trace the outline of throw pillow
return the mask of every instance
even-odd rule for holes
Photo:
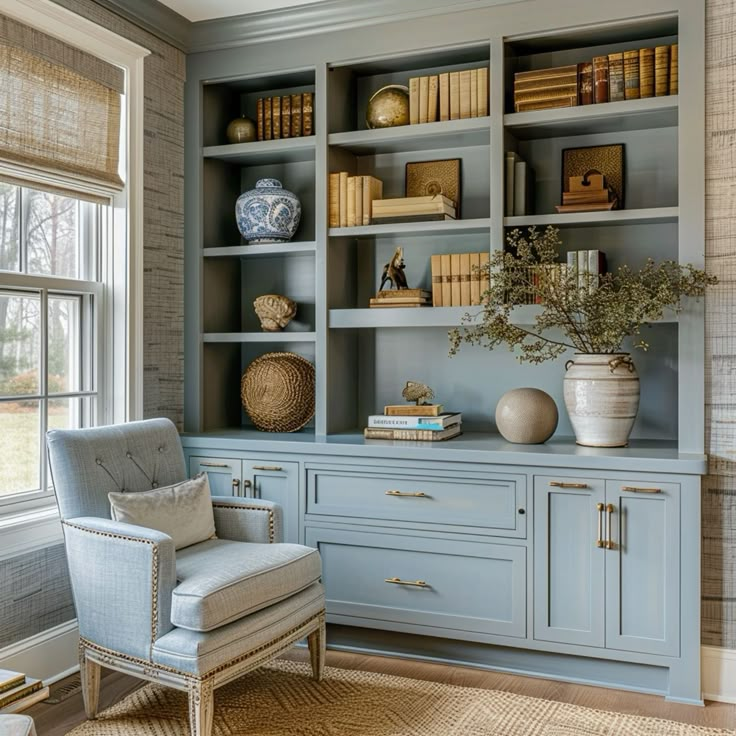
[[[167,534],[173,539],[177,550],[215,537],[214,517],[207,474],[202,472],[194,478],[177,484],[149,491],[124,493],[118,492],[108,492],[112,519],[158,530]]]

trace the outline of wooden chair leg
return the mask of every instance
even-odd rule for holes
[[[79,656],[81,683],[85,712],[88,719],[93,720],[97,717],[99,702],[100,683],[101,673],[101,666],[87,657],[86,648],[80,644],[79,651]]]
[[[308,635],[308,646],[310,654],[310,660],[314,679],[319,682],[323,677],[326,654],[326,627],[324,617],[322,617],[318,629]]]
[[[190,682],[189,691],[190,728],[191,736],[212,736],[213,730],[214,704],[214,695],[212,679]]]

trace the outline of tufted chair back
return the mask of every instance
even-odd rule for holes
[[[94,517],[110,518],[110,507],[107,495],[110,491],[138,492],[177,483],[187,478],[185,462],[178,432],[170,420],[162,418],[88,429],[54,430],[47,432],[47,442],[50,465],[61,518]]]

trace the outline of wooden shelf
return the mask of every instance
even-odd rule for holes
[[[286,331],[273,333],[269,332],[220,333],[203,333],[203,341],[206,343],[282,343],[315,342],[315,332],[304,332]]]
[[[674,223],[678,221],[679,207],[661,207],[659,208],[649,208],[595,212],[567,213],[553,213],[538,215],[508,217],[504,218],[504,227],[520,227],[553,225],[574,227],[595,226],[609,226],[631,224],[647,224]]]
[[[328,136],[328,144],[348,150],[358,155],[373,155],[383,153],[394,153],[490,145],[490,117],[486,117],[474,118],[401,126],[390,128],[333,133]]]
[[[488,234],[490,230],[490,218],[475,218],[477,219],[434,221],[375,225],[341,228],[331,228],[328,233],[330,237],[367,238],[397,235],[404,236],[423,236],[435,234],[447,235],[466,234]]]
[[[216,159],[225,162],[244,166],[283,163],[289,163],[315,160],[315,136],[302,137],[267,141],[262,141],[203,147],[202,154],[205,159]]]
[[[306,253],[314,253],[316,249],[316,241],[297,242],[266,244],[259,244],[203,248],[203,257],[261,257],[298,255]]]
[[[534,139],[578,135],[584,135],[670,127],[678,126],[678,95],[667,96],[546,110],[504,114],[504,126],[518,139]]]

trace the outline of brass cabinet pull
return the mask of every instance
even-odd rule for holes
[[[622,491],[638,493],[658,494],[663,492],[661,488],[651,487],[622,486],[621,489]]]
[[[388,496],[401,497],[424,498],[430,498],[426,493],[421,491],[413,492],[404,492],[397,490],[387,490],[384,494]]]
[[[204,461],[199,461],[199,465],[204,467],[231,468],[231,465],[228,463],[219,463]]]
[[[598,527],[596,547],[600,548],[604,547],[605,543],[603,539],[603,526],[604,522],[603,520],[605,505],[599,502],[596,507],[598,512]]]
[[[238,488],[240,484],[240,480],[236,478],[235,477],[232,481],[232,485],[234,488]]]
[[[562,488],[583,489],[587,489],[588,485],[585,483],[571,483],[559,481],[549,481],[549,486]]]
[[[607,517],[607,538],[604,546],[608,549],[614,549],[614,544],[612,538],[612,518],[614,511],[614,505],[609,503],[606,507]]]
[[[274,466],[258,465],[253,467],[254,470],[267,471],[271,471],[278,472],[284,469],[280,466]]]
[[[397,577],[384,579],[386,583],[394,584],[417,587],[426,588],[430,588],[431,586],[423,580],[417,580],[413,581],[403,580]]]

